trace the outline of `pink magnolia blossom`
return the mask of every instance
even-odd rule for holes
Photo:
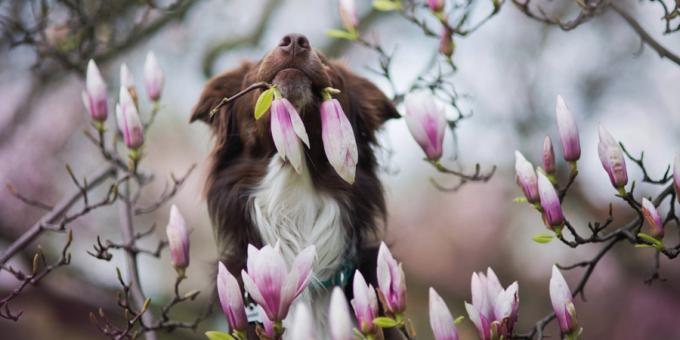
[[[94,60],[90,59],[87,66],[86,77],[86,88],[82,93],[82,100],[91,118],[95,121],[102,122],[106,120],[108,113],[108,106],[107,102],[108,98],[107,93],[107,86]]]
[[[327,99],[322,102],[320,109],[322,133],[322,137],[325,153],[330,163],[341,178],[351,184],[355,181],[356,167],[358,160],[358,150],[354,134],[352,127],[339,102],[337,99]]]
[[[427,2],[429,7],[431,11],[435,12],[439,12],[443,11],[444,8],[446,3],[446,0],[428,0]]]
[[[172,205],[170,213],[169,221],[167,225],[166,230],[168,241],[168,245],[170,250],[171,260],[175,268],[179,268],[181,269],[186,268],[189,264],[189,232],[184,218],[176,206]]]
[[[557,125],[561,141],[564,159],[569,162],[575,162],[580,158],[581,152],[578,129],[573,116],[562,97],[558,95],[557,99],[556,110]]]
[[[161,92],[164,84],[164,74],[158,63],[156,58],[153,52],[149,52],[146,57],[144,67],[144,78],[146,91],[148,96],[151,101],[155,102],[159,100],[161,96]]]
[[[329,307],[329,323],[330,333],[332,340],[350,340],[354,339],[353,326],[348,307],[348,303],[342,288],[336,286],[334,287],[331,295],[331,299]]]
[[[397,262],[384,242],[381,242],[379,249],[377,263],[377,275],[378,287],[385,299],[386,306],[384,306],[389,312],[396,315],[403,313],[406,308],[406,284],[405,277],[401,263]]]
[[[225,315],[226,315],[229,326],[233,330],[242,331],[246,329],[248,325],[248,322],[246,316],[242,292],[236,279],[220,261],[218,267],[217,284],[217,288],[220,304]]]
[[[538,191],[538,180],[532,164],[518,151],[515,151],[515,162],[516,180],[518,184],[522,189],[526,198],[529,203],[537,203],[540,199]]]
[[[564,278],[556,266],[553,265],[552,270],[552,275],[550,281],[550,296],[552,305],[562,333],[565,335],[572,334],[578,332],[578,328],[574,305],[572,299],[572,294]]]
[[[543,216],[547,225],[557,228],[561,228],[565,221],[559,197],[557,192],[550,180],[542,172],[538,172],[538,188],[540,199],[540,204],[543,211]]]
[[[444,109],[437,104],[433,96],[427,94],[421,93],[407,96],[405,101],[406,111],[405,119],[408,127],[411,134],[424,151],[429,159],[435,161],[441,158],[443,151],[443,140],[447,123]]]
[[[482,273],[473,273],[471,281],[472,300],[471,304],[466,302],[465,307],[470,319],[476,327],[482,340],[488,340],[493,338],[492,335],[497,337],[502,336],[509,338],[513,331],[514,326],[517,320],[519,304],[518,289],[518,285],[516,281],[505,289],[503,289],[496,275],[491,268],[488,268],[486,276]]]
[[[339,0],[339,10],[342,24],[346,30],[350,31],[354,31],[358,24],[358,20],[355,2],[354,0]]]
[[[144,143],[143,128],[136,106],[127,88],[121,85],[119,102],[116,106],[116,114],[118,126],[123,136],[124,142],[127,147],[131,149],[138,149]]]
[[[454,320],[445,302],[431,286],[429,292],[429,309],[430,323],[434,336],[435,340],[458,340],[458,335]]]
[[[371,334],[374,330],[373,320],[377,317],[378,309],[378,304],[375,290],[372,285],[367,285],[367,284],[362,274],[357,270],[355,273],[353,281],[353,293],[354,297],[351,302],[357,322],[359,330],[364,334]]]
[[[653,203],[644,197],[642,200],[642,210],[644,217],[648,224],[650,228],[650,235],[658,239],[662,239],[664,235],[664,226],[663,221],[661,217]]]
[[[280,251],[280,247],[278,243],[274,247],[267,245],[259,250],[252,245],[248,246],[247,270],[242,270],[242,277],[245,290],[249,293],[253,300],[262,307],[268,318],[273,321],[282,321],[288,313],[288,309],[296,297],[302,293],[311,279],[313,262],[316,255],[315,246],[309,246],[299,253],[294,260],[291,268],[289,269]]]
[[[302,121],[297,111],[291,103],[286,98],[279,98],[272,101],[270,110],[271,128],[272,137],[277,150],[281,158],[290,162],[297,173],[301,173],[304,160],[304,155],[302,143],[309,147],[309,139]]]
[[[613,186],[622,191],[628,181],[627,171],[623,152],[619,144],[603,126],[599,126],[599,133],[598,154],[603,167],[607,173]]]
[[[556,170],[555,156],[552,142],[549,136],[546,136],[544,140],[543,149],[543,165],[544,169],[547,174],[555,174]]]
[[[316,333],[314,327],[314,321],[312,317],[311,313],[308,308],[305,304],[300,304],[295,310],[293,316],[293,321],[291,329],[290,328],[291,335],[290,339],[316,339]]]

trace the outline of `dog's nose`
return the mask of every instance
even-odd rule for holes
[[[282,38],[279,44],[279,48],[283,51],[289,54],[295,55],[309,50],[310,48],[309,40],[304,35],[300,34],[288,34]]]

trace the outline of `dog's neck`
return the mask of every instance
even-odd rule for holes
[[[273,244],[279,241],[282,253],[289,265],[297,254],[307,246],[316,245],[317,257],[314,268],[314,281],[318,284],[330,279],[335,275],[345,259],[349,248],[348,224],[349,220],[346,209],[346,205],[329,195],[317,190],[312,180],[307,163],[303,162],[302,173],[298,174],[289,164],[284,163],[278,155],[274,155],[269,164],[266,174],[251,195],[252,203],[250,212],[253,223],[259,231],[264,243]]]

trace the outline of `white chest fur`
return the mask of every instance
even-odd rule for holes
[[[318,192],[315,188],[305,161],[301,174],[296,173],[291,165],[283,163],[276,154],[269,163],[266,175],[252,194],[251,217],[265,243],[273,244],[279,241],[282,253],[289,266],[300,251],[310,245],[316,245],[317,255],[314,267],[314,274],[311,286],[333,277],[346,256],[348,240],[345,224],[348,220],[340,202],[326,194]],[[329,291],[319,288],[309,290],[300,298],[300,302],[308,303],[317,319],[317,326],[324,327]]]

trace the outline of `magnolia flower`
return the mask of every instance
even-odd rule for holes
[[[342,24],[345,28],[347,30],[351,32],[355,30],[358,24],[358,19],[356,10],[355,1],[353,0],[339,0],[339,10]]]
[[[155,56],[153,52],[149,52],[146,57],[144,67],[144,78],[146,91],[148,96],[151,101],[156,102],[160,99],[162,90],[164,83],[164,74],[157,61]]]
[[[580,157],[581,152],[578,129],[573,116],[562,97],[558,94],[557,98],[556,111],[557,124],[563,151],[563,156],[566,161],[571,162],[576,162]]]
[[[540,199],[540,204],[542,208],[545,222],[551,227],[561,228],[564,223],[564,218],[559,197],[555,188],[548,178],[542,172],[538,172],[538,188]]]
[[[429,159],[435,161],[442,157],[443,149],[443,140],[447,121],[445,115],[444,109],[436,103],[433,96],[422,93],[407,96],[405,101],[406,109],[405,119],[408,127],[411,134],[424,151]]]
[[[101,122],[105,121],[108,115],[107,98],[107,87],[97,66],[94,60],[90,59],[88,63],[86,74],[86,89],[82,93],[82,100],[91,118],[96,121]]]
[[[443,25],[443,28],[440,36],[439,47],[439,52],[444,55],[450,58],[453,55],[455,47],[452,34],[454,33],[451,30],[447,25]]]
[[[510,337],[517,319],[519,305],[518,290],[518,285],[516,281],[505,289],[503,289],[496,275],[491,268],[487,268],[487,272],[486,276],[482,273],[473,273],[471,281],[472,300],[472,304],[466,302],[465,306],[470,319],[475,325],[478,330],[481,339],[485,340],[492,339],[492,335],[496,337],[503,336],[506,338]]]
[[[598,154],[603,167],[609,176],[611,182],[614,187],[622,191],[628,181],[627,171],[623,152],[620,146],[611,134],[601,125],[599,128],[599,133]]]
[[[127,65],[127,64],[123,63],[121,66],[120,73],[120,78],[121,86],[122,86],[128,89],[131,93],[132,94],[135,89],[135,84],[134,77]]]
[[[322,137],[325,153],[330,163],[338,174],[347,182],[351,184],[355,181],[356,166],[358,161],[358,151],[353,129],[338,100],[330,97],[322,102],[320,109],[322,133]]]
[[[552,270],[552,275],[550,281],[550,296],[552,305],[562,333],[564,335],[569,335],[579,332],[577,322],[576,315],[571,292],[565,280],[557,267],[553,265]]]
[[[552,141],[549,136],[546,136],[544,140],[543,149],[543,166],[546,173],[553,175],[556,171],[556,167],[555,158]]]
[[[189,232],[185,221],[182,215],[176,206],[172,205],[170,212],[169,221],[167,225],[166,230],[170,252],[172,262],[175,268],[182,269],[186,268],[189,264]]]
[[[218,267],[217,284],[217,288],[220,304],[226,317],[231,330],[242,331],[246,329],[248,325],[243,300],[242,292],[236,279],[220,261]]]
[[[458,335],[454,320],[444,300],[438,295],[434,288],[430,287],[429,292],[429,309],[430,323],[434,336],[435,340],[458,340]]]
[[[540,199],[538,191],[537,177],[532,164],[518,151],[515,151],[515,156],[516,160],[515,164],[516,178],[517,183],[521,187],[528,202],[533,204],[539,202]]]
[[[676,197],[680,203],[680,155],[676,155],[675,159],[674,160],[673,177],[673,181],[676,193]]]
[[[295,310],[292,327],[291,328],[291,339],[316,339],[314,327],[314,321],[310,312],[306,305],[300,304]]]
[[[263,327],[264,333],[267,337],[267,339],[277,339],[275,327],[275,323],[274,322],[270,320],[265,316],[262,321],[262,325]],[[264,310],[260,308],[260,313]]]
[[[350,340],[355,338],[352,330],[353,324],[349,313],[348,304],[342,288],[335,286],[332,292],[329,308],[329,325],[331,337],[334,340]]]
[[[270,112],[272,137],[277,150],[281,158],[289,161],[297,173],[301,173],[304,159],[304,156],[301,141],[309,148],[309,140],[303,122],[294,106],[286,98],[278,98],[272,101]]]
[[[429,7],[431,11],[436,12],[442,12],[445,6],[445,0],[428,0],[427,2]]]
[[[649,225],[650,229],[650,235],[657,239],[662,239],[664,235],[664,226],[663,221],[656,208],[652,202],[645,198],[642,198],[642,211],[645,219]]]
[[[385,307],[389,312],[396,315],[402,313],[406,308],[406,283],[402,265],[395,260],[385,243],[381,242],[379,249],[377,263],[377,279],[379,288],[385,299],[386,306]]]
[[[378,304],[375,291],[372,285],[367,285],[367,284],[362,274],[357,270],[355,273],[353,281],[353,292],[354,298],[350,301],[353,307],[359,330],[364,334],[371,334],[374,329],[373,321],[376,317],[378,312]]]
[[[142,146],[144,140],[142,123],[141,123],[137,109],[129,92],[124,86],[121,86],[119,102],[116,106],[116,114],[118,126],[123,136],[125,145],[131,149],[137,149]]]
[[[242,277],[245,290],[249,293],[253,300],[262,307],[268,318],[273,321],[280,321],[284,319],[293,300],[305,289],[311,278],[312,272],[312,266],[316,253],[314,246],[310,246],[301,251],[294,260],[290,272],[280,252],[280,247],[278,241],[274,247],[267,245],[259,250],[252,245],[248,245],[247,272],[242,270]]]

